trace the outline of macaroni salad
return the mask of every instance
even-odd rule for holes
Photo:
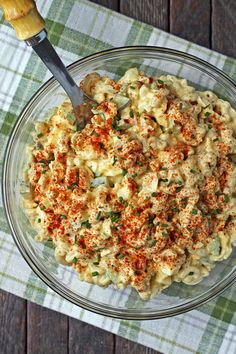
[[[93,72],[86,76],[81,83],[82,90],[96,101],[92,110],[92,120],[81,130],[76,121],[70,101],[66,101],[53,112],[48,121],[37,123],[33,134],[34,144],[27,147],[29,159],[25,173],[25,179],[30,187],[30,192],[24,200],[24,207],[37,234],[36,239],[41,242],[51,240],[55,248],[55,256],[59,263],[73,266],[82,280],[105,287],[112,283],[117,288],[123,289],[129,285],[136,289],[142,299],[146,301],[175,281],[193,285],[209,274],[216,261],[221,261],[229,257],[236,238],[236,113],[229,103],[220,99],[210,91],[201,92],[188,85],[187,81],[173,76],[149,77],[132,67],[117,82]]]

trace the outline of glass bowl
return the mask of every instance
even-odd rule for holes
[[[24,213],[21,194],[24,188],[22,181],[22,173],[25,162],[25,153],[26,145],[32,142],[31,132],[34,128],[34,123],[47,117],[50,111],[64,100],[66,96],[63,90],[56,81],[52,78],[41,87],[24,108],[15,125],[9,139],[5,154],[2,184],[3,190],[3,199],[6,215],[15,241],[23,256],[35,273],[50,287],[66,299],[79,306],[91,311],[107,316],[125,319],[156,319],[176,315],[195,308],[211,299],[222,292],[236,280],[236,247],[234,248],[230,258],[222,262],[217,263],[210,275],[197,285],[191,286],[174,283],[160,295],[149,301],[141,301],[136,291],[128,288],[122,291],[116,290],[111,286],[105,289],[79,281],[78,276],[72,268],[59,265],[54,258],[53,249],[34,240],[35,233]],[[127,47],[108,50],[89,56],[78,61],[69,66],[69,70],[73,77],[78,83],[87,74],[94,71],[116,78],[120,77],[129,68],[135,66],[149,74],[170,74],[185,78],[195,87],[212,90],[220,97],[227,100],[234,106],[236,101],[236,92],[235,83],[221,71],[206,62],[190,55],[169,49],[153,47]]]

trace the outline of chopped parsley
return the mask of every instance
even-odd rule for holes
[[[45,174],[47,171],[48,170],[42,170],[42,174]]]
[[[122,204],[124,200],[124,199],[121,195],[119,198],[119,200]]]
[[[181,191],[183,187],[181,186],[182,187],[177,187],[176,190],[177,194],[178,193]]]
[[[93,273],[92,271],[92,276],[96,276],[100,274],[96,271],[94,271]]]
[[[43,205],[41,206],[40,207],[41,210],[45,210],[47,208]]]
[[[176,207],[172,209],[173,211],[174,212],[179,213],[180,212],[179,208]]]
[[[156,197],[157,195],[156,191],[155,193],[154,191],[152,194],[152,197]]]
[[[36,135],[38,136],[36,137],[41,138],[43,135],[43,133],[40,133]]]
[[[136,88],[134,86],[130,86],[130,89],[134,90]]]
[[[137,177],[137,173],[133,173],[135,174],[132,174],[132,177]]]
[[[91,229],[92,226],[91,223],[90,224],[88,220],[86,220],[81,223],[81,227],[84,227],[88,229]]]
[[[196,172],[196,170],[192,169],[190,169],[190,172],[193,174],[197,173]]]
[[[198,210],[197,209],[193,209],[192,212],[193,215],[197,215],[198,214]]]
[[[161,80],[159,79],[156,81],[160,84],[164,84],[165,83]]]
[[[67,219],[67,216],[63,214],[62,215],[61,213],[60,218]]]
[[[178,185],[182,185],[182,181],[181,180],[177,180],[176,182]]]
[[[208,124],[208,128],[209,130],[212,129],[212,125],[210,124]]]
[[[113,118],[111,125],[111,128],[115,130],[120,130],[120,129],[117,125],[117,124],[121,119],[121,117],[117,115]]]
[[[100,221],[99,220],[101,219],[102,211],[99,211],[96,217],[96,220]]]
[[[182,101],[179,105],[179,110],[182,111],[183,110],[183,106]]]
[[[131,110],[129,111],[129,115],[132,119],[134,115],[133,110]]]
[[[120,260],[125,257],[125,254],[121,253],[116,257]]]
[[[208,117],[212,114],[209,112],[205,112],[205,116]]]
[[[226,203],[229,203],[230,200],[228,195],[226,194],[224,194],[224,199]]]
[[[77,263],[78,259],[79,258],[74,257],[72,262],[75,264]]]
[[[123,169],[122,171],[122,175],[125,176],[127,174],[127,170]]]
[[[117,159],[114,155],[113,160],[112,166],[114,166],[117,160]]]
[[[137,110],[136,115],[138,118],[140,115],[140,114]]]
[[[166,232],[162,232],[162,236],[165,237],[169,236],[168,235],[168,233]]]
[[[41,223],[41,219],[39,217],[38,219],[38,223]]]
[[[217,208],[218,209],[214,209],[213,212],[215,214],[221,214],[221,210]]]
[[[67,119],[70,123],[74,123],[75,122],[75,118],[74,114],[70,113],[68,113],[66,117]]]
[[[161,224],[162,227],[167,228],[169,227],[169,225],[164,223],[165,224]]]
[[[157,241],[158,240],[152,240],[148,242],[150,247],[154,247],[156,245]]]

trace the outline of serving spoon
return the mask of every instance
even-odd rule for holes
[[[0,5],[3,9],[5,18],[13,27],[15,29],[17,38],[26,42],[27,46],[31,46],[66,92],[71,101],[77,121],[77,125],[81,129],[85,126],[91,116],[91,107],[94,100],[89,97],[78,87],[54,49],[47,37],[47,33],[45,29],[45,22],[38,11],[34,0],[0,0]],[[85,105],[82,104],[84,95],[88,97],[87,108],[87,113],[86,110]]]

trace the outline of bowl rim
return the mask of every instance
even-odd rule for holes
[[[198,296],[194,300],[186,301],[184,304],[167,309],[165,311],[159,310],[155,312],[143,314],[138,312],[130,312],[129,309],[124,310],[118,309],[103,308],[99,305],[85,298],[78,300],[68,294],[60,284],[56,284],[50,277],[42,272],[39,265],[33,260],[24,247],[15,230],[9,210],[7,190],[7,181],[6,177],[8,169],[8,157],[12,148],[12,141],[13,141],[19,126],[23,119],[25,114],[34,102],[42,93],[46,88],[56,82],[56,78],[52,77],[41,85],[25,105],[15,123],[9,136],[6,146],[3,159],[2,178],[1,186],[3,199],[3,209],[15,243],[24,259],[36,275],[48,286],[54,291],[68,301],[86,310],[105,316],[118,319],[131,320],[152,320],[170,317],[178,315],[194,309],[202,305],[218,296],[236,282],[236,271],[232,272],[227,279],[224,279],[217,283],[217,288],[213,288],[213,291],[207,295],[204,293]],[[236,82],[218,68],[202,59],[190,54],[184,52],[169,48],[154,46],[143,46],[127,46],[108,49],[89,55],[78,60],[67,66],[70,71],[84,63],[88,63],[99,57],[106,57],[113,53],[123,53],[127,51],[129,54],[138,50],[143,51],[150,50],[160,54],[169,54],[176,57],[181,57],[189,60],[196,64],[202,65],[211,70],[236,88]]]

